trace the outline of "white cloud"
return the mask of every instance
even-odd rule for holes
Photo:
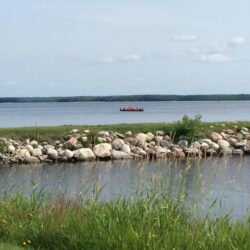
[[[122,61],[129,62],[134,62],[142,60],[141,59],[141,57],[137,54],[128,54],[130,55],[126,55],[121,58]]]
[[[115,60],[113,56],[108,56],[104,58],[101,60],[102,63],[107,64],[111,64],[115,62]]]
[[[243,44],[247,41],[242,37],[240,36],[235,36],[237,37],[233,37],[230,43],[228,44],[234,46],[238,46]]]
[[[197,36],[193,35],[176,35],[178,36],[174,36],[171,40],[176,41],[193,41],[198,39]]]
[[[201,54],[200,57],[200,61],[204,62],[213,63],[225,63],[230,61],[230,58],[227,56],[223,54],[217,53],[213,53],[215,54]]]
[[[191,49],[190,52],[194,54],[219,54],[227,52],[229,48],[227,47],[229,46],[218,44],[220,43],[213,43],[209,44],[209,45],[196,48]]]

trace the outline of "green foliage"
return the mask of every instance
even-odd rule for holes
[[[250,219],[245,222],[232,222],[228,216],[212,219],[207,216],[204,218],[194,218],[180,200],[173,200],[165,195],[157,195],[153,193],[148,193],[143,196],[134,197],[130,200],[121,199],[109,202],[102,202],[95,199],[87,201],[77,200],[71,201],[61,198],[48,198],[45,196],[33,196],[26,198],[18,194],[12,197],[5,197],[0,203],[0,241],[14,243],[20,246],[26,241],[26,245],[35,249],[59,249],[61,250],[76,249],[165,249],[250,249]]]
[[[3,153],[5,146],[6,148],[6,143],[2,140],[0,138],[0,153]]]
[[[193,119],[188,117],[186,114],[185,116],[183,116],[182,120],[177,123],[176,126],[175,131],[176,135],[175,135],[177,139],[181,136],[185,136],[186,139],[190,141],[194,141],[202,137],[202,125],[201,116],[199,115],[195,115],[195,117]]]

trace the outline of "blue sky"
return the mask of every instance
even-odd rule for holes
[[[189,94],[250,93],[250,31],[249,27],[250,19],[250,0],[128,0],[124,1],[114,0],[0,0],[0,78],[1,96],[57,96],[90,95],[158,94]]]

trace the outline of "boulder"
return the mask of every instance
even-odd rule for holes
[[[147,135],[143,133],[140,133],[136,135],[137,143],[138,146],[142,147],[146,145],[146,140],[147,142],[148,136]]]
[[[233,129],[227,129],[226,132],[227,134],[232,135],[235,133]]]
[[[112,145],[115,150],[120,150],[124,144],[125,144],[123,139],[115,139],[114,141],[113,139]]]
[[[102,144],[98,144],[94,146],[93,151],[98,158],[109,158],[111,156],[112,148],[110,144],[106,143],[100,143]]]
[[[164,139],[160,141],[160,146],[167,148],[170,143],[168,140]]]
[[[42,156],[43,155],[42,152],[41,148],[38,147],[38,148],[33,149],[32,154],[34,156],[39,157],[37,156]]]
[[[169,154],[171,153],[171,150],[168,149],[160,146],[156,146],[156,148],[155,149],[157,154],[166,154],[164,155]]]
[[[133,137],[127,137],[126,140],[127,143],[134,146],[137,144],[137,139]]]
[[[34,146],[38,146],[38,142],[36,140],[32,140],[30,143],[30,145]]]
[[[26,158],[31,156],[29,151],[26,149],[19,149],[16,151],[16,155],[22,157],[22,158]]]
[[[132,132],[131,131],[127,131],[125,134],[126,137],[128,137],[132,136]]]
[[[34,156],[28,156],[30,157],[25,157],[25,162],[31,164],[35,164],[40,163],[40,160]]]
[[[242,156],[244,155],[244,153],[242,149],[233,149],[232,152],[233,155],[237,155]]]
[[[107,131],[100,131],[99,133],[98,131],[98,136],[104,138],[109,137],[109,132]]]
[[[230,145],[228,141],[221,139],[219,141],[218,139],[218,144],[221,150],[226,150],[231,147],[230,146]]]
[[[155,139],[154,137],[156,144],[157,142],[158,146],[163,139],[163,136],[155,136]]]
[[[126,153],[131,153],[131,150],[129,145],[127,144],[123,144],[120,150]]]
[[[207,143],[203,142],[202,141],[200,148],[203,150],[208,150],[209,149],[209,145]]]
[[[212,132],[211,135],[211,137],[212,141],[217,142],[218,142],[218,141],[223,139],[221,135],[220,134],[216,132]]]
[[[107,142],[106,138],[101,137],[97,137],[97,141],[100,143],[106,143]],[[107,136],[107,138],[108,138],[108,137]]]
[[[198,148],[194,148],[190,147],[191,148],[185,148],[185,153],[189,156],[197,156],[201,154],[200,150]]]
[[[74,154],[73,151],[67,149],[63,152],[63,156],[67,158],[68,159],[69,159],[73,158]]]
[[[191,147],[196,148],[198,148],[198,150],[201,146],[201,144],[197,141],[195,141],[191,143]]]
[[[7,150],[8,153],[13,154],[14,154],[16,150],[14,146],[12,145],[8,145]]]
[[[147,141],[149,141],[149,142],[153,140],[154,136],[154,134],[150,132],[149,132],[145,135],[147,135]]]
[[[244,136],[245,136],[249,135],[249,132],[245,130],[241,129],[240,133]]]
[[[74,149],[76,146],[78,142],[76,138],[75,137],[71,137],[69,140],[64,143],[64,147],[67,149]]]
[[[185,154],[181,148],[174,147],[172,150],[171,155],[174,157],[181,158],[185,158]]]
[[[79,129],[73,129],[73,131],[72,129],[70,133],[73,134],[79,133]]]
[[[116,150],[113,149],[112,152],[112,159],[132,159],[133,157],[131,154],[124,152]]]
[[[156,131],[155,135],[156,133],[156,136],[164,136],[164,131]]]
[[[126,138],[125,137],[123,134],[116,132],[114,134],[117,138],[122,139]]]
[[[209,145],[211,149],[214,149],[215,151],[219,150],[220,147],[217,143],[213,142],[211,143],[209,144],[211,145]]]
[[[177,144],[182,148],[188,147],[188,141],[186,140],[180,140]]]
[[[136,148],[134,151],[135,154],[143,156],[147,156],[147,152],[141,148]]]
[[[47,154],[49,158],[53,160],[57,159],[58,155],[57,149],[56,151],[54,148],[50,148],[47,150]]]
[[[72,153],[74,153],[74,157],[80,160],[93,160],[95,159],[95,155],[91,149],[89,148],[82,148],[77,150],[76,150]]]
[[[25,147],[29,152],[31,155],[33,151],[33,149],[32,145],[26,145]]]

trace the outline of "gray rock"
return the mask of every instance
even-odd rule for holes
[[[244,155],[244,153],[242,149],[233,149],[232,152],[233,155],[237,155],[242,156]]]
[[[126,140],[127,143],[134,146],[137,144],[137,139],[133,137],[127,137]]]
[[[231,147],[230,146],[230,145],[228,141],[224,140],[220,139],[222,140],[218,140],[218,144],[221,150],[226,150]]]
[[[70,137],[72,138],[68,139],[68,141],[64,143],[64,147],[67,149],[75,149],[76,146],[78,142],[76,138],[74,137]]]
[[[14,154],[16,150],[14,146],[12,145],[8,145],[7,150],[8,153],[13,154]]]
[[[36,140],[32,140],[30,143],[30,145],[34,146],[38,146],[38,142]]]
[[[42,153],[42,151],[39,147],[34,149],[33,148],[32,155],[36,157],[44,155]]]
[[[198,150],[201,146],[201,144],[197,141],[195,141],[191,143],[191,147],[196,148],[198,148]]]
[[[113,149],[112,152],[112,159],[132,159],[133,157],[131,154],[124,152],[116,150]]]
[[[115,139],[114,141],[113,139],[112,145],[115,150],[120,150],[125,143],[123,139]]]
[[[176,148],[175,146],[172,150],[171,154],[173,157],[180,158],[185,158],[186,156],[182,149],[180,148]]]
[[[154,134],[150,132],[149,132],[145,135],[147,135],[147,141],[149,142],[153,140],[154,138]]]
[[[26,145],[25,147],[29,152],[31,155],[33,151],[33,149],[32,145]]]
[[[66,149],[63,153],[63,156],[67,158],[68,159],[69,159],[73,158],[74,154],[71,150]]]
[[[53,160],[57,159],[58,155],[57,149],[56,151],[54,148],[50,148],[47,150],[47,154],[49,158]]]
[[[96,158],[94,153],[93,152],[90,148],[82,148],[77,150],[76,150],[72,153],[74,153],[74,157],[80,160],[94,160]]]
[[[122,151],[126,153],[131,153],[131,150],[128,144],[123,144],[121,148],[121,152]]]
[[[178,143],[178,145],[182,148],[188,147],[188,141],[186,140],[180,140]]]
[[[107,131],[100,131],[99,133],[98,131],[98,136],[104,138],[109,137],[109,132]]]
[[[147,142],[148,136],[147,135],[143,133],[140,133],[136,135],[137,143],[137,145],[142,147],[146,145],[146,140]]]
[[[125,134],[125,136],[129,137],[132,136],[132,132],[131,131],[127,131]]]
[[[164,131],[156,131],[155,135],[156,133],[156,136],[164,136]]]
[[[215,151],[219,150],[220,147],[217,143],[213,142],[211,143],[209,144],[211,145],[209,145],[211,149],[214,149]]]
[[[72,129],[70,133],[72,134],[76,134],[79,133],[79,129],[73,129],[73,131]]]
[[[16,155],[22,157],[23,158],[30,157],[31,156],[29,151],[26,149],[19,149],[16,151]]]
[[[31,157],[26,157],[25,160],[26,163],[33,164],[40,163],[40,160],[34,156],[29,156]]]
[[[116,132],[114,134],[117,138],[122,139],[126,138],[125,137],[123,134]]]
[[[220,134],[216,132],[212,132],[211,135],[211,137],[212,141],[217,142],[218,142],[218,141],[223,139],[221,135]]]
[[[97,137],[97,141],[100,143],[106,143],[107,141],[105,138],[101,137]]]
[[[106,143],[100,143],[102,144],[98,144],[94,146],[93,151],[98,158],[109,158],[111,156],[112,148],[110,144]]]

